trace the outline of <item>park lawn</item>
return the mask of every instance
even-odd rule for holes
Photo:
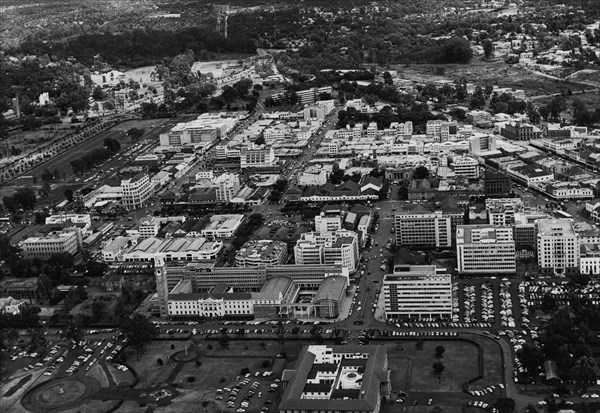
[[[240,375],[240,370],[247,367],[252,374],[251,380],[259,381],[259,377],[254,377],[254,373],[258,371],[263,372],[268,370],[261,367],[262,361],[269,358],[263,357],[228,357],[201,358],[202,365],[198,367],[194,362],[185,363],[176,378],[176,382],[187,388],[214,390],[218,388],[230,387],[236,383],[235,378]],[[193,376],[196,380],[191,383],[186,382],[189,376]],[[224,377],[225,381],[221,381]]]
[[[129,348],[125,351],[126,357],[126,364],[135,370],[139,378],[139,382],[137,387],[148,387],[160,382],[166,378],[173,367],[168,367],[166,362],[170,356],[184,349],[184,345],[190,346],[190,341],[153,341],[146,346],[146,351],[138,360],[135,352]],[[161,367],[157,362],[158,357],[162,359],[164,363]],[[170,346],[172,343],[176,348],[171,350]]]
[[[477,343],[481,346],[483,351],[484,373],[483,378],[473,384],[477,389],[493,385],[497,385],[504,382],[504,370],[502,364],[502,358],[499,344],[490,338],[479,336],[474,336]]]
[[[416,350],[416,341],[405,341],[401,342],[403,350],[398,351],[395,343],[393,350],[388,351],[388,360],[390,369],[400,371],[406,368],[406,358],[410,359],[412,363],[410,382],[408,386],[408,390],[435,391],[462,391],[462,386],[466,381],[476,377],[479,373],[477,354],[478,350],[475,344],[467,341],[455,340],[423,340],[423,350]],[[445,367],[440,381],[434,372],[432,366],[435,361],[442,361]],[[445,352],[442,359],[436,359],[434,350],[438,346],[444,346]]]

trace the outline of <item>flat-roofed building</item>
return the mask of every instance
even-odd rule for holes
[[[408,319],[434,318],[449,319],[452,315],[452,284],[450,274],[445,273],[444,269],[431,265],[396,265],[392,274],[385,275],[383,281],[383,288],[386,318],[397,319],[401,318]]]
[[[303,233],[294,248],[295,260],[296,264],[340,264],[350,272],[355,271],[359,260],[358,238],[358,234],[352,231],[338,230],[340,231],[322,233],[318,232]]]
[[[245,243],[242,247],[236,254],[235,259],[236,266],[241,267],[256,267],[262,265],[276,265],[285,264],[288,257],[287,246],[286,242],[269,240],[252,240]]]
[[[209,225],[200,232],[202,236],[215,239],[216,238],[229,238],[233,236],[241,224],[244,218],[244,216],[240,214],[233,214],[229,215],[213,215],[210,220]]]
[[[511,227],[495,227],[491,225],[465,225],[457,227],[456,241],[457,261],[458,272],[464,274],[504,274],[516,272],[516,258],[515,243],[513,237],[513,231]]]
[[[350,345],[340,346],[312,345],[303,348],[296,363],[295,368],[284,370],[282,377],[283,395],[279,404],[279,413],[379,413],[383,398],[389,398],[391,390],[390,371],[388,367],[386,347],[369,345],[365,346]]]
[[[395,232],[397,245],[405,245],[443,247],[448,247],[452,245],[451,216],[440,211],[430,212],[403,212],[395,215]]]
[[[132,178],[121,180],[122,198],[122,205],[127,209],[136,209],[145,206],[148,202],[152,194],[153,187],[147,174],[141,173]]]
[[[273,147],[269,145],[264,145],[260,146],[252,145],[250,147],[242,148],[240,154],[240,168],[244,169],[252,167],[259,168],[271,167],[275,165],[276,159]]]
[[[480,166],[478,161],[470,157],[466,156],[462,156],[454,159],[453,162],[454,171],[457,176],[461,176],[470,179],[478,179],[480,175]]]
[[[574,227],[573,220],[569,219],[541,219],[537,221],[537,244],[538,264],[542,273],[546,275],[555,275],[562,276],[572,274],[577,272],[579,268],[580,248],[579,239]]]
[[[56,254],[68,253],[72,255],[76,254],[81,244],[81,234],[76,231],[68,231],[52,232],[45,236],[37,237],[30,237],[24,240],[21,244],[24,258],[28,259],[37,258],[46,260]]]

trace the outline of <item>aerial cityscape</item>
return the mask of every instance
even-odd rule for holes
[[[177,0],[2,0],[0,8],[0,412],[287,413],[592,413],[600,411],[600,0],[428,0],[324,1],[226,0],[214,3]]]

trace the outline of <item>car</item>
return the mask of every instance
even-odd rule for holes
[[[428,406],[432,404],[433,400],[430,398],[427,402],[427,404]]]
[[[418,403],[418,400],[414,400],[416,401],[413,401],[412,405],[414,406],[418,405],[419,401]]]

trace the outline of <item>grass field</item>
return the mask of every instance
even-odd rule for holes
[[[391,67],[397,71],[400,78],[412,80],[419,82],[428,82],[438,80],[449,79],[453,80],[463,78],[468,82],[483,86],[490,84],[499,86],[525,90],[527,97],[561,92],[561,89],[570,88],[574,90],[582,89],[583,85],[573,82],[562,82],[536,75],[517,65],[508,65],[500,59],[488,62],[475,57],[468,65],[459,64],[437,65],[426,64],[422,65],[399,65]],[[439,73],[443,69],[444,74]]]
[[[406,389],[404,390],[435,392],[435,391],[454,392],[461,391],[463,383],[477,376],[479,372],[477,357],[477,346],[472,342],[456,340],[450,341],[424,341],[423,350],[417,350],[415,341],[407,341],[396,345],[388,350],[389,365],[393,372],[392,379],[392,389]],[[446,367],[439,380],[432,367],[435,361],[441,361]],[[442,346],[446,349],[441,360],[435,357],[435,350],[436,346]]]

